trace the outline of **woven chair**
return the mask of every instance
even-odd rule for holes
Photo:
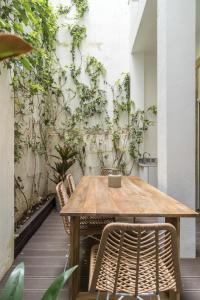
[[[115,218],[109,217],[100,217],[92,216],[88,217],[89,216],[85,217],[81,217],[81,224],[83,225],[85,222],[85,226],[100,226],[100,230],[101,230],[105,227],[104,226],[110,223],[115,222]],[[75,190],[75,183],[72,175],[70,174],[68,174],[66,178],[67,180],[68,185],[70,193],[70,197],[72,194]]]
[[[101,234],[105,226],[106,225],[112,222],[113,222],[113,218],[93,217],[86,217],[84,216],[80,218],[80,233],[81,235],[86,237],[86,238],[90,237],[99,241],[100,240],[94,236],[100,234]],[[69,201],[69,197],[68,197],[66,188],[63,182],[60,182],[56,187],[56,189],[61,209],[62,208],[63,208],[65,204]],[[65,230],[68,235],[70,234],[70,218],[68,217],[62,216],[64,226]]]
[[[58,183],[56,187],[57,196],[59,201],[60,206],[61,210],[63,208],[66,203],[67,205],[68,200],[68,196],[66,188],[63,182],[62,181]],[[62,217],[63,222],[65,230],[68,235],[70,234],[70,217]]]
[[[67,182],[70,194],[70,197],[71,195],[75,190],[75,184],[72,174],[68,174],[66,177]]]
[[[177,246],[176,233],[176,229],[170,224],[136,224],[114,223],[106,226],[103,232],[100,245],[94,245],[91,252],[90,265],[89,290],[92,292],[98,291],[97,298],[98,300],[101,292],[106,292],[106,299],[109,300],[111,295],[118,295],[120,300],[127,296],[135,297],[140,300],[144,296],[156,295],[159,300],[159,294],[164,291],[173,290],[178,294],[181,288],[180,271]]]

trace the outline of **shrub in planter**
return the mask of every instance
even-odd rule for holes
[[[57,155],[51,155],[51,157],[55,159],[54,165],[50,164],[49,165],[53,173],[53,177],[49,177],[50,180],[56,184],[57,184],[61,181],[65,181],[68,169],[74,164],[76,160],[75,158],[77,153],[69,146],[68,145],[64,145],[62,148],[60,145],[55,146],[55,148]],[[56,207],[57,211],[60,211],[60,207],[59,202],[56,195],[55,197],[56,201]]]
[[[69,168],[74,164],[76,159],[75,160],[76,153],[70,146],[66,145],[62,147],[59,145],[55,146],[55,148],[58,155],[50,155],[57,160],[54,163],[54,165],[49,165],[53,172],[53,178],[50,177],[50,180],[57,184],[61,181],[64,181],[66,177],[66,174]]]

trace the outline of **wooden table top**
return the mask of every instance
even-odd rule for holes
[[[61,215],[76,216],[111,216],[115,217],[120,216],[135,217],[133,216],[152,217],[197,217],[199,214],[195,212],[195,211],[169,196],[143,181],[139,178],[134,176],[122,177],[122,184],[121,188],[112,188],[108,187],[108,176],[84,176],[81,180],[72,196],[70,197],[69,202],[65,205],[61,211]]]

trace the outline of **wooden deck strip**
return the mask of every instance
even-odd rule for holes
[[[32,238],[30,240],[21,253],[16,259],[13,265],[13,267],[21,261],[24,261],[26,266],[25,281],[25,289],[24,300],[40,300],[45,290],[59,273],[62,272],[65,262],[65,257],[69,244],[63,226],[62,221],[58,213],[53,211]],[[182,277],[184,287],[184,291],[181,297],[181,300],[200,300],[200,257],[196,259],[186,259],[181,261]],[[91,246],[95,241],[89,239],[82,242],[81,265],[81,290],[87,292],[87,277],[89,265],[88,260]],[[78,299],[81,300],[93,300],[95,299],[94,295],[89,295],[86,293],[82,293]],[[67,300],[67,287],[61,291],[59,300]],[[200,236],[200,222],[198,219],[198,224],[197,236]],[[6,278],[0,284],[0,289],[1,289]],[[200,244],[198,244],[198,253],[200,253]]]

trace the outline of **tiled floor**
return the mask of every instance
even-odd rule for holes
[[[25,247],[22,252],[17,258],[14,263],[14,266],[21,261],[25,262],[26,271],[25,276],[25,291],[24,300],[40,300],[45,290],[59,273],[63,271],[65,261],[65,257],[68,246],[67,237],[64,231],[62,221],[58,214],[54,211],[53,211]],[[200,257],[194,260],[192,259],[182,260],[181,264],[183,284],[184,284],[184,291],[181,297],[181,300],[200,300]],[[82,272],[81,285],[82,289],[87,290],[88,262],[88,258],[92,241],[87,240],[82,246],[82,253],[81,274]],[[67,294],[67,288],[63,289],[59,298],[60,300],[67,299],[66,292]],[[198,242],[200,239],[200,221],[199,223],[198,237]],[[2,287],[3,283],[1,283],[0,288]]]

